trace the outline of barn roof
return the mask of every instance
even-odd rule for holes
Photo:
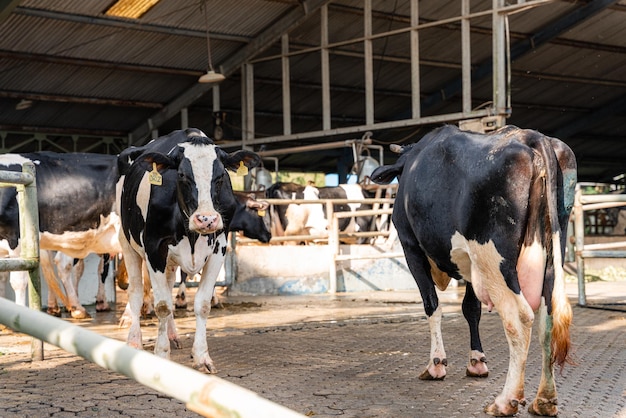
[[[421,123],[412,123],[411,4],[410,0],[160,0],[138,19],[110,16],[105,13],[115,0],[9,0],[0,2],[0,136],[4,153],[39,149],[117,153],[129,144],[144,143],[156,130],[161,135],[184,126],[195,126],[235,147],[246,144],[258,151],[338,142],[370,135],[374,144],[414,142],[439,123],[455,123],[454,118],[433,117],[464,112],[461,88],[463,51],[471,51],[471,112],[462,113],[464,118],[490,106],[492,98],[492,0],[423,0],[419,2],[419,96],[421,100]],[[609,181],[626,171],[626,0],[528,1],[507,1],[510,39],[510,123],[561,138],[573,148],[579,161],[579,178],[584,181]],[[329,149],[312,152],[279,154],[279,168],[333,172],[352,153],[344,149]],[[207,29],[213,66],[227,77],[219,86],[197,83],[207,68]],[[468,4],[469,42],[464,44],[463,21],[458,19],[464,4]],[[288,70],[289,102],[285,102],[283,74]],[[373,60],[369,74],[363,69],[369,56]],[[367,94],[372,96],[373,109],[367,109]],[[329,78],[323,77],[326,58]],[[287,125],[282,115],[288,107]]]

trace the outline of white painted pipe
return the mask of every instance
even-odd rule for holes
[[[303,415],[263,398],[253,392],[214,376],[204,374],[185,366],[156,356],[148,352],[131,348],[122,342],[105,337],[57,318],[18,305],[4,298],[0,298],[0,322],[16,331],[28,334],[82,357],[105,368],[125,375],[144,385],[186,403],[187,408],[205,417],[286,417],[303,417]]]

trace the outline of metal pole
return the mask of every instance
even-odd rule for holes
[[[125,375],[144,385],[185,403],[188,409],[206,417],[286,417],[304,417],[296,412],[261,397],[255,393],[214,376],[206,375],[190,368],[154,355],[145,351],[132,348],[120,341],[111,339],[54,317],[19,306],[8,300],[0,298],[0,322],[17,331],[32,335],[69,352],[80,356],[102,367]]]
[[[339,253],[339,231],[338,220],[334,213],[333,203],[326,201],[326,215],[328,220],[330,220],[330,227],[328,239],[328,245],[330,253],[329,278],[329,292],[333,294],[337,293],[337,276],[336,259]]]
[[[578,285],[578,298],[580,306],[586,306],[586,300],[584,270],[584,259],[583,255],[584,245],[584,214],[581,200],[582,192],[578,186],[576,190],[574,209],[574,219],[575,249],[577,269]]]
[[[35,165],[31,162],[24,162],[22,169],[23,173],[33,176],[33,181],[26,185],[17,187],[19,203],[20,227],[21,246],[20,257],[23,259],[36,262],[36,266],[28,270],[29,280],[29,307],[36,311],[41,311],[41,286],[39,274],[39,223]],[[42,361],[44,358],[43,345],[43,341],[39,340],[33,339],[32,343],[31,356],[33,361]]]

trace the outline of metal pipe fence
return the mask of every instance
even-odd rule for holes
[[[20,256],[0,259],[0,271],[27,271],[29,277],[28,282],[28,296],[30,308],[37,311],[41,310],[41,286],[39,274],[39,223],[35,165],[31,162],[25,162],[22,166],[22,172],[0,170],[0,187],[16,187],[19,212],[20,228]],[[43,341],[33,339],[31,349],[31,356],[34,361],[43,361]]]
[[[626,258],[626,250],[616,250],[616,248],[626,248],[626,241],[619,242],[603,243],[585,245],[584,240],[585,236],[584,213],[585,211],[622,206],[626,206],[626,195],[583,195],[581,189],[577,186],[573,213],[574,220],[575,257],[577,269],[578,287],[578,302],[580,306],[587,306],[585,286],[585,265],[584,263],[586,258]]]
[[[193,369],[144,351],[132,348],[122,342],[102,336],[96,333],[43,313],[17,305],[9,300],[0,298],[0,322],[16,331],[31,335],[81,357],[106,369],[123,374],[141,384],[185,403],[188,409],[206,417],[279,418],[304,417],[301,414],[263,398],[251,391],[217,377],[201,373]]]

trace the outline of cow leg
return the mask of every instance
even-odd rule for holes
[[[539,311],[538,335],[540,344],[542,348],[542,373],[540,382],[536,397],[532,404],[529,406],[528,410],[531,414],[545,416],[556,416],[558,412],[557,403],[557,394],[555,382],[553,365],[551,363],[551,343],[552,321],[552,316],[547,314],[547,309],[542,298],[542,302]]]
[[[175,305],[176,309],[187,309],[186,291],[186,287],[185,283],[188,276],[185,272],[181,271],[180,275],[181,279],[177,294],[175,298]]]
[[[103,312],[110,311],[111,309],[106,299],[106,295],[105,282],[108,275],[109,269],[109,255],[104,253],[100,258],[98,269],[98,274],[100,278],[98,285],[98,289],[96,297],[96,312]]]
[[[488,377],[488,369],[486,363],[486,358],[483,351],[479,333],[479,325],[481,317],[481,303],[477,298],[472,287],[471,283],[466,283],[466,290],[462,305],[462,310],[465,318],[469,325],[470,337],[470,346],[469,363],[466,369],[466,375],[470,377]]]
[[[442,311],[438,299],[434,283],[431,276],[429,264],[426,257],[412,233],[403,232],[399,237],[404,251],[407,264],[419,288],[426,314],[428,318],[431,340],[431,346],[429,363],[426,368],[418,378],[422,380],[440,380],[444,379],[446,375],[447,359],[442,336],[441,327]]]
[[[143,263],[142,273],[144,286],[143,287],[143,301],[141,313],[145,317],[149,316],[155,313],[154,301],[153,300],[152,287],[150,274],[148,272],[147,268],[146,263]]]
[[[172,347],[177,349],[181,349],[182,345],[179,338],[176,326],[174,319],[173,310],[172,311],[168,318],[167,331],[168,339]],[[174,286],[176,279],[176,275],[177,267],[172,267],[167,269],[167,287],[169,291],[168,294],[171,301],[171,296]]]
[[[175,332],[175,326],[172,331],[173,312],[172,289],[169,285],[170,270],[175,270],[170,266],[166,267],[166,272],[154,271],[152,267],[147,265],[150,275],[151,283],[155,301],[155,313],[158,319],[158,329],[154,352],[157,356],[168,359],[170,355],[170,332]]]
[[[48,291],[47,300],[47,309],[46,311],[49,315],[57,317],[61,317],[62,315],[60,307],[59,307],[57,299],[53,291]]]
[[[28,273],[25,271],[11,271],[10,274],[10,283],[14,292],[15,296],[15,303],[22,306],[26,306],[26,295],[28,283]]]
[[[120,234],[120,243],[122,247],[124,255],[124,260],[128,277],[128,303],[125,311],[120,320],[120,327],[130,326],[127,338],[127,344],[132,347],[142,349],[142,338],[140,324],[140,316],[142,305],[142,295],[143,291],[142,274],[142,269],[143,259],[130,245],[121,232]]]
[[[73,263],[74,259],[61,252],[57,252],[54,258],[54,263],[56,264],[59,277],[64,286],[67,299],[66,307],[73,319],[80,319],[91,318],[84,307],[80,304],[76,290],[75,282],[72,278]],[[49,283],[57,278],[52,277],[47,282]],[[52,273],[53,277],[55,272],[51,271],[48,274]],[[43,274],[46,274],[45,269]]]
[[[509,347],[509,364],[506,381],[501,394],[497,396],[494,402],[485,408],[486,413],[496,416],[511,416],[517,413],[519,404],[525,405],[526,401],[524,397],[524,377],[534,315],[530,306],[522,294],[516,294],[508,288],[504,279],[499,273],[501,268],[507,277],[516,277],[516,266],[507,260],[502,261],[502,266],[497,266],[498,261],[495,257],[492,265],[472,266],[472,280],[474,284],[474,278],[482,276],[479,272],[493,272],[491,276],[481,279],[502,320]]]
[[[211,256],[203,269],[201,279],[195,296],[194,305],[194,309],[196,320],[196,332],[192,349],[193,367],[199,370],[205,370],[211,373],[217,373],[217,369],[214,364],[209,354],[208,349],[206,333],[206,322],[211,309],[211,302],[217,277],[225,258],[220,252]],[[227,245],[226,240],[222,234],[218,240],[219,245],[223,246]]]
[[[0,271],[0,298],[6,298],[6,289],[7,283],[9,280],[9,272],[2,271],[1,273]]]

